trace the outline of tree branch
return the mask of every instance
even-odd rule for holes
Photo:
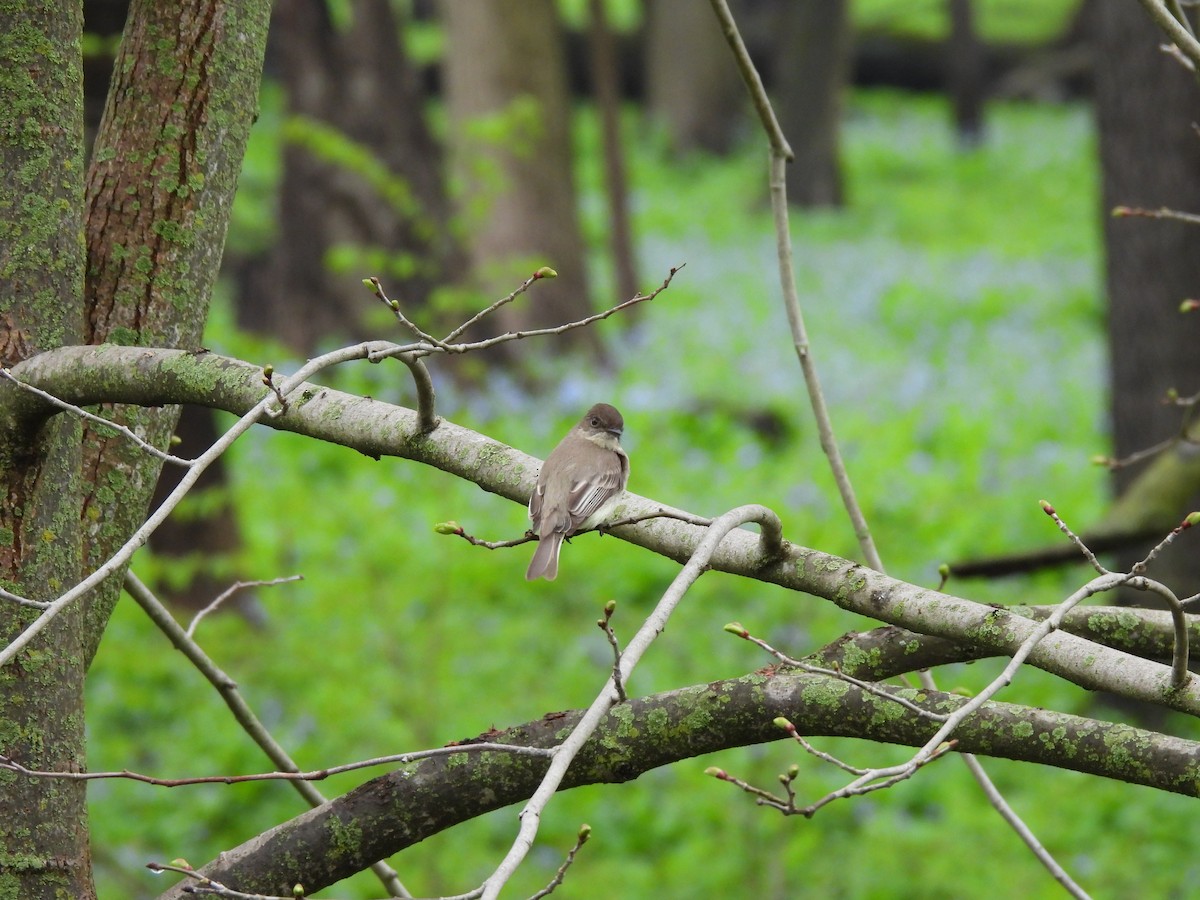
[[[913,746],[926,742],[939,724],[913,714],[884,697],[824,675],[757,672],[741,678],[690,687],[629,701],[608,714],[566,774],[562,788],[629,781],[652,769],[722,749],[785,738],[773,720],[784,715],[805,735],[846,736]],[[372,780],[337,800],[307,812],[227,852],[200,872],[239,889],[272,892],[301,880],[310,891],[329,885],[383,858],[471,818],[530,797],[546,771],[547,761],[486,753],[467,760],[432,758]],[[955,735],[958,750],[1056,766],[1191,796],[1200,795],[1200,744],[1123,725],[991,701],[961,725]],[[480,740],[552,748],[580,721],[581,711],[553,713]],[[938,713],[950,714],[969,701],[954,694],[888,687],[884,690]],[[359,822],[360,842],[338,842],[342,822]],[[181,885],[164,893],[163,900],[182,900]]]
[[[722,542],[710,561],[710,567],[828,599],[841,608],[922,634],[934,635],[1011,657],[1037,627],[1035,622],[1018,612],[977,603],[891,578],[843,558],[786,542],[778,556],[764,555],[757,535],[737,529]],[[350,447],[375,458],[393,456],[414,460],[468,480],[493,493],[524,505],[541,463],[535,458],[448,421],[429,434],[422,434],[416,411],[303,383],[292,391],[288,411],[262,424]],[[97,347],[68,347],[42,353],[12,368],[15,376],[75,405],[85,406],[102,400],[137,404],[194,403],[243,414],[262,399],[261,367],[213,354],[104,345]],[[1101,690],[1200,716],[1200,684],[1172,689],[1170,668],[1152,661],[1132,661],[1127,655],[1060,630],[1041,643],[1027,661],[1089,690]],[[612,535],[683,563],[692,555],[707,530],[676,519],[660,518],[612,529]],[[26,404],[34,397],[0,381],[0,440],[13,403]],[[653,513],[662,504],[628,493],[616,517]],[[343,351],[368,356],[372,343]],[[56,410],[39,400],[43,417]]]

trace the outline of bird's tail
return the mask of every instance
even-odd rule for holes
[[[531,581],[539,577],[544,577],[549,581],[553,581],[557,575],[559,555],[563,539],[562,534],[551,534],[540,538],[536,549],[526,574],[526,579]]]

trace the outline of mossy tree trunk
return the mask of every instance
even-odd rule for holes
[[[254,118],[268,14],[267,3],[229,4],[208,0],[167,3],[140,0],[131,9],[114,79],[84,188],[80,4],[41,2],[17,3],[0,41],[0,196],[20,200],[0,205],[0,335],[5,366],[63,344],[112,342],[145,346],[198,347],[250,124]],[[0,448],[5,494],[0,500],[0,564],[5,587],[34,600],[52,599],[93,570],[126,541],[145,516],[159,463],[121,439],[81,428],[70,416],[24,422]],[[0,675],[0,751],[33,769],[83,770],[85,762],[82,682],[121,586],[116,577],[53,619]],[[0,895],[93,897],[83,783],[7,776],[0,798]],[[119,408],[105,411],[161,447],[169,440],[177,410]],[[0,603],[0,638],[6,646],[37,616],[33,608]]]
[[[82,238],[83,154],[81,7],[47,1],[19,4],[0,33],[0,236],[0,337],[5,367],[48,348],[80,341],[83,322],[81,301],[85,258]],[[4,492],[0,502],[0,571],[6,587],[34,600],[49,600],[78,577],[81,566],[80,434],[78,423],[59,416],[49,422],[31,423],[19,444],[3,447],[0,469]],[[76,606],[44,629],[15,663],[0,670],[0,744],[3,752],[29,767],[78,771],[86,765],[82,701],[84,613]],[[0,778],[0,896],[92,896],[85,793],[82,783],[26,779],[8,773]],[[36,617],[36,609],[0,603],[0,642],[7,644]]]

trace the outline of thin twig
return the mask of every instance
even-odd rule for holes
[[[709,527],[712,523],[712,519],[677,510],[660,507],[654,511],[601,523],[591,528],[583,529],[571,535],[572,538],[593,532],[607,533],[621,527],[659,518],[670,518],[700,527]],[[469,533],[455,520],[435,524],[434,531],[440,534],[458,536],[473,545],[491,550],[502,549],[519,546],[537,539],[537,535],[528,530],[522,537],[496,541],[491,541],[475,537]]]
[[[6,600],[20,605],[36,609],[45,609],[50,605],[50,601],[40,601],[29,599],[4,589],[0,588],[0,599]]]
[[[401,352],[410,351],[421,357],[437,353],[462,354],[490,348],[503,343],[535,337],[559,335],[600,321],[640,303],[653,300],[670,285],[674,277],[687,263],[682,263],[670,269],[668,275],[659,287],[647,294],[640,294],[603,311],[563,325],[506,333],[478,341],[452,344],[432,343],[422,343],[414,346],[398,347],[380,354],[381,357],[389,357]]]
[[[883,573],[884,568],[842,458],[813,358],[795,285],[786,184],[786,166],[792,155],[776,119],[767,95],[725,0],[711,0],[712,4],[761,120],[770,144],[770,194],[776,238],[777,259],[784,304],[796,353],[801,367],[819,432],[820,444],[827,458],[860,547],[869,566]]]
[[[1112,217],[1145,217],[1159,219],[1168,219],[1180,221],[1190,224],[1200,224],[1200,215],[1175,210],[1163,207],[1156,210],[1124,206],[1117,206],[1112,211]]]
[[[295,894],[290,898],[279,895],[269,895],[242,892],[229,887],[202,874],[188,866],[151,862],[146,864],[146,869],[156,873],[171,872],[183,875],[197,882],[197,884],[184,887],[183,892],[197,895],[225,897],[234,900],[294,900]]]
[[[945,722],[946,715],[934,713],[892,693],[879,685],[856,678],[838,669],[832,669],[813,665],[794,658],[777,649],[764,640],[753,635],[740,622],[733,622],[724,626],[724,630],[754,644],[773,656],[786,666],[796,668],[809,673],[823,675],[841,680],[853,685],[866,692],[898,704],[919,716]]]
[[[660,506],[657,510],[646,513],[613,520],[603,524],[602,529],[607,532],[625,526],[659,518],[667,518],[676,520],[700,527],[710,527],[715,520],[679,510],[675,510]]]
[[[287,412],[288,404],[286,398],[274,381],[274,370],[272,365],[269,364],[263,367],[262,376],[262,383],[274,393],[279,406],[274,409],[268,409],[267,413],[273,418],[277,417]]]
[[[376,276],[372,276],[363,280],[363,284],[373,291],[375,296],[389,308],[398,321],[408,329],[421,341],[443,351],[447,350],[448,345],[426,332],[404,315],[398,301],[388,298],[382,286],[381,280]]]
[[[621,668],[621,650],[619,642],[611,625],[611,620],[616,608],[616,600],[609,600],[604,606],[604,616],[597,620],[597,625],[605,634],[614,655],[612,683],[615,687],[619,702],[624,703],[627,699],[625,688],[620,678]]]
[[[1171,12],[1161,0],[1139,0],[1150,16],[1177,46],[1182,54],[1188,58],[1196,67],[1200,68],[1200,42]]]
[[[763,550],[769,557],[779,553],[782,547],[782,528],[777,515],[765,507],[751,505],[736,508],[715,519],[686,564],[660,599],[654,610],[630,641],[623,652],[619,673],[610,677],[567,738],[555,748],[554,755],[540,784],[521,811],[519,832],[508,853],[482,886],[483,900],[494,900],[528,853],[538,830],[542,812],[557,790],[571,763],[617,700],[613,682],[626,686],[631,673],[656,637],[664,630],[671,615],[690,587],[707,569],[712,555],[726,535],[741,524],[756,522],[761,526]]]
[[[508,295],[498,300],[453,330],[443,340],[444,344],[449,344],[471,327],[499,308],[511,302],[518,296],[526,291],[535,281],[557,277],[557,272],[549,267],[541,267],[536,271],[517,288]]]
[[[216,610],[240,590],[251,587],[266,587],[303,580],[303,576],[298,574],[289,576],[267,580],[243,581],[237,581],[196,613],[186,630],[186,635],[190,638],[194,637],[195,630],[202,619]]]
[[[324,780],[336,775],[386,765],[401,766],[427,758],[460,755],[475,755],[492,752],[535,757],[551,757],[554,751],[544,748],[507,744],[480,742],[460,744],[371,758],[309,771],[282,771],[227,775],[191,776],[176,778],[163,778],[129,770],[94,772],[39,770],[30,769],[0,753],[0,768],[31,778],[50,778],[67,781],[127,780],[154,786],[171,788],[207,784],[237,784],[272,781],[296,782],[312,782]]]
[[[579,829],[576,842],[567,855],[564,861],[559,867],[553,879],[543,888],[531,896],[528,900],[540,900],[550,894],[563,883],[566,872],[573,863],[579,851],[591,836],[591,825],[583,824]]]
[[[712,0],[712,6],[727,42],[732,50],[742,78],[747,88],[763,129],[770,143],[772,154],[786,161],[794,160],[794,154],[786,139],[755,66],[744,43],[732,14],[725,0]]]
[[[795,348],[803,371],[822,446],[828,459],[843,502],[868,565],[882,573],[884,568],[842,460],[812,358],[796,291],[792,263],[792,247],[788,214],[785,169],[791,154],[767,96],[725,0],[710,0],[713,6],[759,115],[771,146],[770,175],[770,194],[775,226],[780,279],[786,310]],[[933,686],[935,681],[929,672],[921,672],[922,685]]]
[[[300,768],[281,745],[273,737],[242,696],[235,681],[216,665],[195,640],[189,636],[157,597],[130,569],[124,575],[124,588],[177,650],[181,652],[214,687],[246,734],[262,749],[267,758],[283,771],[299,772]],[[395,871],[384,861],[378,861],[370,867],[392,897],[411,897]],[[316,807],[326,802],[324,795],[310,782],[297,780],[290,782],[303,799],[311,806]]]
[[[1194,511],[1184,518],[1182,522],[1173,529],[1156,545],[1148,552],[1145,558],[1134,564],[1131,570],[1134,574],[1143,574],[1154,559],[1184,531],[1200,523],[1200,513]]]
[[[1188,443],[1195,443],[1189,439],[1176,434],[1149,447],[1135,451],[1124,457],[1119,459],[1104,457],[1097,457],[1096,461],[1113,471],[1133,465],[1146,459],[1160,454],[1184,441]]]
[[[90,412],[78,406],[66,402],[49,393],[22,381],[15,376],[6,368],[0,367],[0,376],[8,380],[19,388],[41,398],[55,407],[72,413],[84,419],[121,434],[149,454],[165,462],[184,467],[192,466],[192,461],[180,458],[163,451],[146,441],[126,426]]]
[[[1065,522],[1058,514],[1055,508],[1048,501],[1042,500],[1039,503],[1044,512],[1051,517],[1062,533],[1068,537],[1086,559],[1099,574],[1104,575],[1111,573],[1099,561],[1095,555],[1082,540]]]
[[[964,753],[960,756],[993,806],[1054,878],[1077,900],[1088,900],[1089,894],[1073,880],[1063,867],[1059,864],[1001,794],[974,755]]]
[[[531,541],[536,540],[537,536],[532,531],[527,531],[522,537],[497,541],[490,541],[478,538],[466,532],[457,521],[448,521],[434,525],[434,531],[440,534],[458,536],[473,545],[492,550],[507,548],[522,545]]]

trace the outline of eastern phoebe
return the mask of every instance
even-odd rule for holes
[[[623,417],[612,405],[600,403],[592,406],[582,419],[562,440],[545,460],[529,502],[532,529],[538,534],[539,542],[526,574],[527,581],[542,577],[553,581],[557,574],[559,554],[563,540],[580,531],[595,526],[605,519],[624,490],[628,480],[630,461],[618,442],[623,430]]]

